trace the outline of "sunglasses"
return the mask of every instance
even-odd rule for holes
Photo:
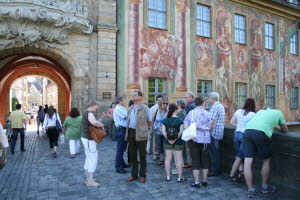
[[[168,105],[168,103],[163,103],[163,105]]]

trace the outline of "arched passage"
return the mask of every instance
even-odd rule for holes
[[[57,63],[45,58],[45,56],[41,56],[29,54],[22,54],[20,55],[8,56],[0,60],[6,63],[1,67],[0,78],[0,122],[5,125],[5,120],[9,114],[10,109],[9,104],[10,98],[9,100],[10,87],[15,80],[23,76],[36,75],[43,76],[52,80],[57,84],[58,88],[58,112],[63,120],[68,114],[70,109],[71,83],[71,78],[64,68]]]

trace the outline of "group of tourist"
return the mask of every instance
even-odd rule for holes
[[[149,109],[147,105],[142,102],[143,95],[140,91],[136,91],[131,94],[131,105],[126,109],[126,98],[122,96],[117,97],[115,103],[107,114],[103,113],[98,121],[94,114],[99,107],[99,102],[91,100],[81,117],[78,108],[72,108],[70,114],[62,124],[59,116],[54,107],[50,106],[45,110],[40,107],[38,115],[38,121],[43,124],[42,129],[47,131],[52,156],[57,156],[58,139],[61,131],[69,141],[70,157],[74,158],[79,151],[81,138],[86,157],[84,166],[87,186],[100,186],[93,177],[98,161],[98,153],[97,144],[91,137],[89,133],[90,126],[103,127],[103,119],[108,115],[114,122],[117,147],[115,162],[116,173],[126,174],[126,168],[131,167],[131,175],[128,179],[128,183],[137,180],[142,183],[146,182],[146,171],[147,166],[146,155],[153,153],[153,159],[158,161],[157,165],[164,165],[166,173],[165,181],[171,181],[171,174],[178,174],[177,182],[183,182],[187,180],[183,173],[183,167],[192,167],[194,181],[190,183],[190,187],[208,187],[208,176],[216,176],[221,173],[220,160],[220,142],[223,138],[224,133],[225,113],[224,107],[219,101],[219,94],[215,92],[210,93],[208,103],[201,97],[197,97],[191,92],[187,92],[185,99],[177,99],[175,103],[169,104],[168,100],[159,94],[156,98],[156,104]],[[253,198],[256,193],[252,181],[252,164],[254,155],[263,160],[262,173],[262,186],[260,190],[263,193],[276,192],[276,187],[268,185],[270,170],[271,144],[270,140],[274,128],[278,125],[280,130],[287,131],[287,127],[282,113],[278,110],[269,108],[256,112],[255,100],[248,97],[243,108],[237,110],[229,123],[236,126],[234,138],[234,147],[236,154],[236,158],[233,164],[229,179],[232,182],[238,182],[244,177],[248,187],[248,197]],[[13,154],[19,132],[21,136],[21,152],[25,152],[24,139],[24,131],[26,127],[26,116],[21,110],[21,105],[17,103],[16,110],[11,113],[9,118],[13,132],[10,147]],[[181,137],[185,129],[192,125],[196,123],[196,137],[188,141],[184,141]],[[128,147],[128,164],[124,160],[124,153]],[[171,161],[174,156],[175,169],[171,170]],[[200,170],[202,170],[202,178],[200,182]],[[59,125],[63,130],[58,130]]]

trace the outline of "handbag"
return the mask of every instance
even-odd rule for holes
[[[92,139],[98,144],[101,142],[106,135],[106,133],[103,127],[100,127],[90,126],[89,130],[89,134]]]
[[[63,133],[60,133],[59,139],[59,143],[62,144],[66,143],[65,142],[65,138]]]
[[[173,124],[170,125],[172,126],[168,128],[166,132],[167,133],[166,137],[167,135],[167,139],[173,141],[171,140],[176,140],[178,137],[178,133],[179,133],[177,128],[175,127],[174,127],[177,121],[177,117]]]
[[[194,122],[194,116],[193,118],[194,111],[190,111],[192,112],[192,122],[189,126],[189,127],[184,130],[182,136],[182,140],[187,141],[189,141],[197,137],[197,133],[196,122]]]
[[[7,161],[6,158],[6,150],[2,145],[0,142],[0,170],[3,169]]]
[[[58,113],[55,113],[56,117],[56,129],[58,132],[62,132],[62,127],[58,119],[57,114]]]

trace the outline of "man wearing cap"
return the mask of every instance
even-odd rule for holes
[[[146,180],[146,148],[148,136],[148,130],[151,123],[151,118],[150,109],[146,105],[141,102],[142,97],[142,93],[140,91],[136,91],[132,93],[132,99],[135,103],[129,108],[127,116],[126,140],[129,144],[128,149],[131,161],[131,176],[128,180],[128,183],[138,179],[138,175],[140,178],[140,182],[145,184]],[[140,166],[140,170],[138,170],[137,152],[139,152]]]

